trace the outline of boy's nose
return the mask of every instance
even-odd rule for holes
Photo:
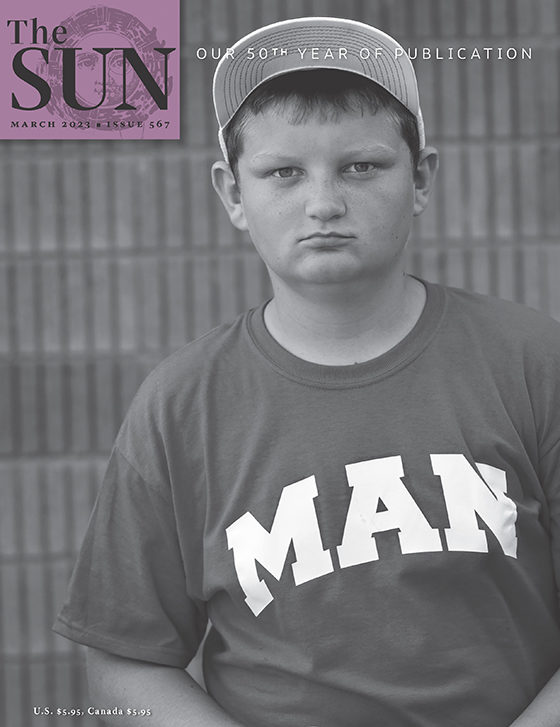
[[[310,217],[324,221],[345,215],[346,210],[346,205],[341,190],[337,188],[337,184],[323,181],[309,187],[305,201],[305,212]]]

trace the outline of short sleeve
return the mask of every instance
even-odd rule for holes
[[[533,410],[538,438],[539,467],[539,475],[547,505],[543,513],[545,523],[549,531],[557,590],[560,604],[560,375],[560,327],[557,322],[552,322],[541,334],[532,348],[537,357],[538,366],[530,371],[527,379],[532,391]]]
[[[548,508],[546,520],[548,524],[558,597],[560,606],[560,438],[541,456],[540,467],[543,487],[547,501]]]
[[[53,627],[57,633],[80,643],[118,655],[183,668],[192,659],[203,637],[207,621],[205,603],[189,597],[187,577],[180,549],[172,501],[161,489],[146,482],[116,447],[111,456],[106,473],[69,586],[68,597]]]

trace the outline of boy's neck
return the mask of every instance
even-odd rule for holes
[[[399,343],[413,328],[421,315],[426,299],[426,290],[421,282],[407,275],[399,275],[396,279],[379,285],[372,283],[349,294],[348,288],[339,294],[331,290],[311,296],[275,285],[275,295],[265,309],[264,317],[267,328],[280,345],[301,359],[323,365],[349,365],[370,360],[383,354]]]

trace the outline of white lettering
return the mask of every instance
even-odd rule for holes
[[[264,580],[259,579],[256,566],[257,561],[279,581],[291,543],[293,543],[296,559],[292,566],[294,581],[298,585],[332,572],[334,568],[329,551],[323,549],[318,521],[313,501],[318,494],[315,478],[309,477],[285,487],[281,494],[270,533],[248,511],[226,529],[228,548],[233,550],[234,563],[240,585],[246,596],[245,601],[256,616],[274,599]]]
[[[507,487],[506,475],[504,471],[486,464],[476,463],[480,476],[462,454],[431,455],[432,468],[435,475],[440,477],[448,513],[450,527],[444,530],[449,551],[489,552],[486,533],[478,527],[477,514],[493,533],[505,554],[517,558],[517,541],[515,525],[517,518],[517,510],[513,501],[506,495]]]
[[[257,617],[274,599],[265,581],[258,576],[257,563],[279,582],[282,576],[291,546],[296,557],[291,567],[296,586],[334,572],[330,551],[324,548],[314,500],[319,495],[315,478],[311,476],[283,487],[269,532],[247,511],[226,529],[228,548],[233,551],[234,566],[248,606]],[[404,472],[401,456],[391,456],[346,465],[347,482],[352,491],[341,543],[337,548],[339,567],[345,568],[378,560],[379,554],[375,535],[395,530],[402,554],[441,552],[443,547],[440,531],[432,527],[403,482]],[[487,530],[491,532],[506,556],[517,558],[517,507],[507,493],[507,479],[505,471],[487,464],[477,463],[473,466],[463,454],[439,454],[430,456],[434,476],[439,477],[447,511],[447,527],[442,527],[448,551],[488,553]]]
[[[337,551],[341,568],[377,560],[379,555],[373,534],[397,529],[402,553],[434,552],[443,550],[438,530],[431,527],[401,480],[404,474],[401,456],[394,456],[347,465],[346,469],[349,486],[353,488],[352,497],[348,511],[342,542]],[[386,506],[386,511],[378,512],[378,505],[380,501]]]

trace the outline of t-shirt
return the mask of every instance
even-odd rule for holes
[[[266,331],[262,305],[184,347],[157,367],[140,389],[119,433],[56,631],[76,641],[126,657],[184,668],[192,658],[210,620],[211,626],[204,648],[204,671],[208,692],[243,725],[265,727],[372,727],[507,727],[560,666],[560,470],[560,325],[541,314],[513,304],[427,283],[427,302],[418,323],[405,339],[381,357],[352,366],[323,366],[304,361],[287,352]]]

